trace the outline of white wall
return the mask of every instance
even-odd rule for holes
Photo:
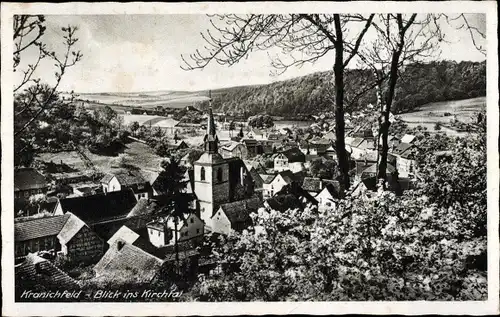
[[[231,231],[231,224],[229,220],[220,207],[216,214],[212,217],[212,231],[215,232],[228,235]]]
[[[121,186],[119,182],[116,177],[113,177],[106,186],[106,184],[103,184],[103,191],[106,192],[110,192],[121,191]]]
[[[165,245],[165,235],[163,231],[161,230],[155,229],[148,227],[148,231],[149,239],[152,244],[157,247],[161,247]]]
[[[327,210],[329,209],[334,210],[336,209],[336,205],[333,198],[329,192],[325,187],[321,192],[316,195],[315,198],[318,202],[318,209],[321,210]]]

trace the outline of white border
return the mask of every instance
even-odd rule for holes
[[[497,9],[496,1],[471,2],[467,1],[432,2],[375,2],[362,1],[358,2],[310,2],[288,3],[284,2],[236,3],[120,3],[65,3],[61,4],[47,3],[1,3],[1,88],[2,111],[1,115],[2,155],[2,286],[3,300],[2,315],[14,316],[87,315],[222,315],[245,314],[338,314],[343,313],[380,314],[468,314],[473,315],[494,314],[499,312],[499,237],[498,233],[499,175],[498,130],[499,132],[498,79]],[[12,14],[133,14],[179,14],[234,13],[281,13],[285,12],[366,12],[375,13],[390,12],[413,13],[444,12],[451,13],[487,13],[487,111],[488,179],[488,300],[483,302],[352,302],[252,303],[201,303],[197,302],[179,303],[88,303],[14,303],[13,232],[13,194],[13,150],[12,105],[13,101],[12,84],[12,25]]]

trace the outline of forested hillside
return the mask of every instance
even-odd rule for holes
[[[266,112],[271,115],[286,116],[292,116],[300,114],[312,114],[321,111],[331,109],[333,102],[331,81],[332,71],[326,71],[267,85],[238,87],[213,91],[213,106],[219,111],[225,111],[243,113],[250,115]],[[407,66],[401,73],[401,77],[398,83],[392,110],[397,113],[410,111],[421,105],[432,102],[470,98],[486,95],[486,63],[468,62],[441,61],[422,64],[415,64]],[[373,76],[370,71],[358,70],[349,70],[346,76],[346,84],[345,91],[347,112],[371,103],[375,103],[375,89],[365,90],[373,84]],[[367,92],[359,96],[362,91]]]

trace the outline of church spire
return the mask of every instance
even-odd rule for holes
[[[209,91],[209,113],[207,127],[207,134],[205,135],[204,142],[204,150],[210,153],[217,153],[218,151],[218,138],[216,134],[216,130],[215,123],[212,110],[212,104],[211,91]]]

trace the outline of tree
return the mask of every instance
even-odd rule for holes
[[[190,54],[190,63],[182,56],[184,63],[183,68],[188,70],[203,68],[213,61],[223,65],[232,65],[238,62],[253,50],[264,50],[274,47],[282,48],[284,59],[278,56],[272,61],[272,65],[280,72],[284,72],[290,67],[316,61],[331,51],[335,51],[335,59],[333,67],[335,96],[331,99],[334,106],[336,125],[336,145],[339,155],[339,167],[342,178],[342,184],[344,188],[349,188],[348,160],[344,150],[345,146],[344,99],[344,70],[357,53],[365,34],[370,26],[374,15],[366,17],[360,15],[342,14],[323,15],[315,14],[268,15],[259,15],[251,14],[242,16],[236,15],[222,15],[216,16],[221,25],[217,25],[213,20],[211,21],[215,34],[209,31],[202,35],[208,45],[203,53],[197,50],[195,54]],[[345,30],[353,23],[360,23],[364,26],[358,34],[350,34]],[[344,51],[348,52],[344,59]]]
[[[312,177],[318,177],[322,179],[334,179],[336,176],[337,172],[336,170],[337,166],[335,161],[322,158],[318,158],[311,161],[309,169],[309,173],[310,173]]]
[[[163,193],[159,199],[161,203],[165,206],[162,212],[173,218],[175,226],[174,237],[175,244],[176,264],[179,265],[178,235],[177,237],[178,225],[181,222],[186,222],[186,215],[190,213],[189,203],[193,200],[192,195],[185,193],[186,185],[188,184],[189,180],[185,178],[186,168],[180,164],[179,160],[170,157],[169,159],[163,161],[161,165],[162,171],[160,172],[156,181],[158,184],[159,192]]]
[[[62,27],[65,49],[63,55],[59,56],[53,51],[48,50],[47,46],[43,41],[46,28],[45,23],[45,17],[41,15],[36,16],[24,15],[14,15],[14,33],[13,37],[14,43],[14,62],[13,66],[14,72],[18,72],[20,67],[24,66],[22,56],[23,52],[35,48],[38,52],[37,58],[34,64],[26,65],[25,70],[21,70],[22,74],[21,81],[14,84],[14,94],[25,88],[27,84],[33,83],[26,91],[29,96],[22,105],[14,112],[14,118],[31,113],[30,118],[20,127],[14,131],[14,136],[18,136],[30,126],[45,110],[49,109],[52,104],[53,98],[62,79],[69,67],[75,65],[84,56],[78,51],[74,51],[73,48],[77,42],[76,32],[78,28],[74,26]],[[41,84],[41,79],[34,77],[35,72],[43,59],[52,59],[57,70],[54,74],[56,80],[55,85],[48,89]]]

